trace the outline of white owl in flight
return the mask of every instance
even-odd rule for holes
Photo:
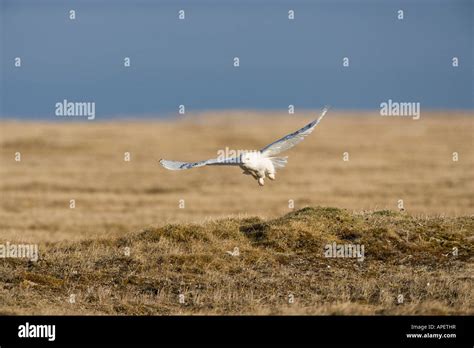
[[[243,170],[243,174],[250,175],[256,179],[259,185],[263,186],[265,177],[275,181],[276,168],[282,168],[286,165],[288,157],[274,157],[278,154],[291,148],[300,142],[313,131],[328,111],[328,107],[324,107],[318,119],[313,121],[302,128],[266,146],[258,151],[251,151],[245,152],[239,156],[228,158],[218,158],[195,162],[185,162],[173,161],[161,159],[159,162],[165,168],[171,170],[181,170],[210,165],[217,165],[240,166]]]

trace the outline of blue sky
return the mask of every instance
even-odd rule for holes
[[[298,109],[319,108],[326,103],[341,109],[378,109],[381,102],[389,99],[406,102],[420,102],[423,109],[474,109],[473,72],[473,22],[474,0],[418,1],[229,1],[47,1],[1,0],[1,71],[0,110],[2,117],[37,118],[54,118],[54,104],[63,100],[95,102],[98,117],[165,115],[177,112],[178,105],[185,104],[187,112],[217,109],[286,109],[290,103]],[[14,57],[21,57],[22,64],[20,68],[14,66]],[[178,20],[179,9],[185,10],[186,20]],[[233,57],[240,57],[240,68],[233,67]],[[131,57],[131,67],[123,66],[124,57]],[[452,67],[452,57],[459,57],[459,67]],[[70,9],[76,10],[76,20],[69,20]],[[289,9],[295,10],[295,20],[288,20]],[[404,20],[397,19],[399,9],[404,10]],[[343,67],[343,57],[349,57],[349,67]]]

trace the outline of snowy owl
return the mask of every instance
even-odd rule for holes
[[[196,162],[185,162],[173,161],[161,159],[159,162],[165,168],[171,170],[181,170],[210,165],[220,165],[239,166],[243,170],[243,174],[250,175],[257,180],[259,185],[263,187],[265,176],[271,180],[275,180],[276,169],[283,168],[287,163],[287,157],[274,157],[278,154],[291,148],[300,142],[313,131],[328,111],[326,106],[322,111],[318,119],[313,121],[302,128],[266,146],[258,151],[248,151],[243,153],[238,156],[229,158],[217,158]]]

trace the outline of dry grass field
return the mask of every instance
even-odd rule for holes
[[[160,158],[191,161],[217,157],[217,149],[254,150],[297,129],[313,118],[309,113],[303,117],[269,113],[229,112],[220,117],[212,114],[186,116],[180,120],[60,123],[0,121],[0,243],[39,243],[40,260],[36,262],[12,258],[0,260],[0,313],[13,314],[453,314],[473,314],[474,172],[474,118],[466,113],[423,113],[421,120],[380,116],[376,113],[340,114],[331,111],[310,137],[286,153],[290,158],[287,167],[277,173],[277,179],[262,187],[235,167],[207,167],[178,172],[167,171],[157,163]],[[366,260],[324,258],[324,245],[334,242],[364,244]],[[131,152],[131,161],[124,161],[124,152]],[[405,211],[398,210],[399,200],[403,200]],[[238,257],[226,252],[239,248]],[[21,152],[21,161],[15,161],[15,152]],[[75,209],[70,208],[70,199],[75,199]],[[458,161],[453,161],[453,152],[458,153]],[[342,160],[346,151],[350,160]]]

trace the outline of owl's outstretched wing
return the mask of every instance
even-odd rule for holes
[[[161,159],[159,162],[165,168],[169,170],[180,170],[189,169],[197,167],[200,167],[208,165],[222,165],[237,166],[241,164],[240,157],[232,157],[234,158],[212,159],[195,162],[187,162],[173,161]]]
[[[325,107],[322,111],[318,119],[313,121],[302,128],[268,145],[260,150],[260,151],[264,156],[268,157],[276,155],[291,148],[303,140],[307,136],[310,134],[323,118],[329,109],[329,107]]]

